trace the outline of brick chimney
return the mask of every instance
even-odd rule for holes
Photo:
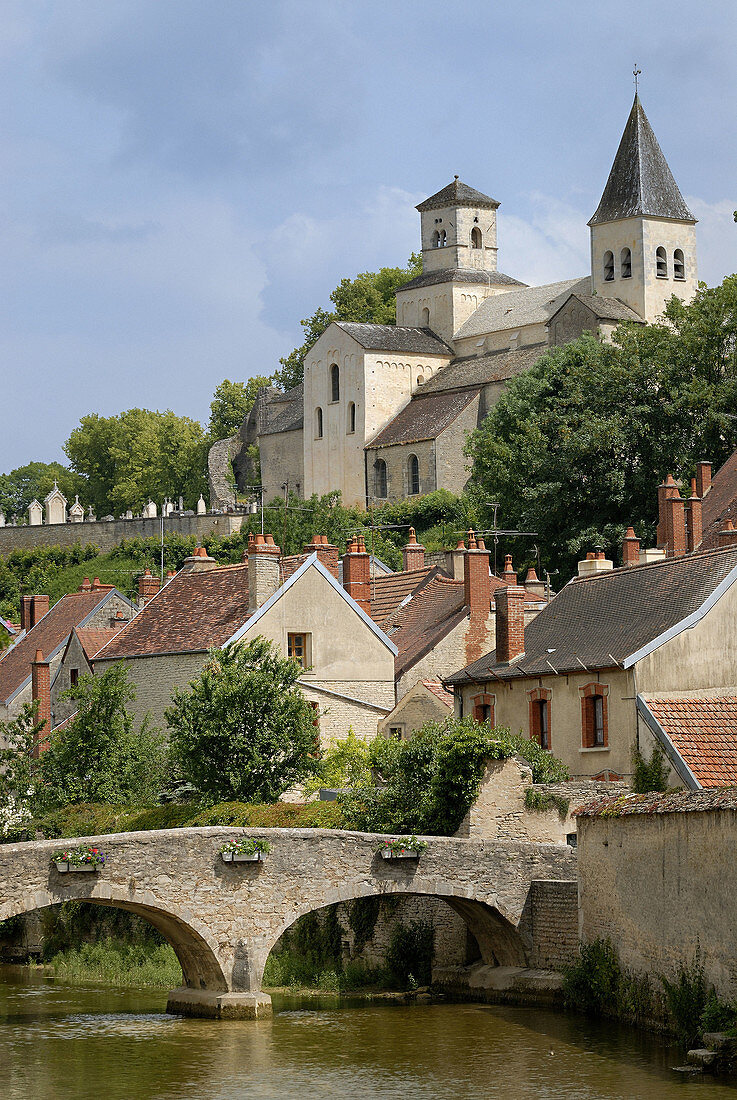
[[[48,747],[47,739],[51,731],[50,669],[48,664],[44,659],[42,651],[38,648],[32,666],[32,699],[38,703],[37,712],[37,721],[45,723],[43,730],[38,734],[32,752],[34,758],[38,758]]]
[[[633,527],[629,526],[625,533],[622,545],[622,566],[627,567],[639,564],[640,546],[640,541],[636,536]]]
[[[27,631],[31,630],[49,610],[50,598],[48,594],[21,596],[21,628]]]
[[[699,548],[703,535],[703,516],[702,501],[697,494],[697,479],[691,479],[691,494],[686,504],[686,524],[687,546],[689,552],[693,552]]]
[[[21,596],[20,603],[20,626],[22,630],[27,632],[30,628],[30,620],[31,596]]]
[[[656,539],[659,548],[665,548],[667,556],[676,557],[684,556],[686,550],[685,503],[672,476],[668,475],[665,481],[658,488],[658,520]]]
[[[505,557],[505,564],[501,579],[508,585],[517,585],[518,581],[517,574],[513,567],[511,554],[507,554]]]
[[[403,549],[403,571],[406,572],[423,569],[425,565],[425,547],[417,542],[415,529],[410,526],[407,545]]]
[[[181,572],[191,573],[192,572],[202,572],[211,570],[217,568],[217,561],[208,555],[206,549],[201,546],[197,546],[191,555],[186,558],[181,568]]]
[[[464,601],[470,612],[470,620],[465,641],[466,664],[476,660],[488,649],[489,631],[489,623],[491,612],[491,590],[489,566],[489,554],[482,539],[477,540],[473,530],[468,530],[468,547],[464,556]]]
[[[248,538],[248,571],[249,611],[252,612],[264,605],[279,588],[281,584],[280,549],[275,543],[272,534],[263,535],[259,533]]]
[[[92,584],[89,579],[90,578],[85,577],[81,585],[80,584],[79,592],[88,592],[92,590]]]
[[[696,467],[696,494],[702,500],[711,487],[712,473],[712,467],[711,462],[699,461]]]
[[[140,607],[144,607],[160,589],[160,582],[159,578],[152,575],[150,569],[146,568],[145,573],[138,578],[138,603]]]
[[[721,548],[732,546],[737,544],[737,533],[731,520],[727,520],[722,529],[718,532],[719,546]]]
[[[501,663],[510,663],[516,658],[524,654],[524,611],[525,589],[517,585],[509,585],[495,590],[494,596],[496,615],[496,660]]]
[[[370,615],[371,609],[371,590],[370,557],[366,550],[365,543],[362,537],[351,539],[348,544],[346,553],[343,557],[343,585],[346,591],[365,612]]]
[[[304,554],[311,554],[316,552],[318,559],[325,568],[338,580],[339,578],[339,548],[329,543],[326,535],[315,535],[311,543],[306,545],[303,549]]]

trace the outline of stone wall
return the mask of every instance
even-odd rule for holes
[[[123,540],[137,538],[161,538],[161,519],[139,519],[103,521],[32,526],[0,527],[0,558],[16,550],[25,550],[43,546],[61,546],[65,547],[94,545],[103,553],[119,545]],[[187,537],[194,536],[199,542],[211,536],[224,537],[240,531],[243,518],[240,514],[216,515],[212,514],[186,516],[174,514],[164,519],[164,534],[180,534]]]
[[[200,652],[134,658],[125,661],[129,681],[136,689],[136,698],[129,708],[135,716],[136,725],[140,725],[145,715],[149,713],[154,727],[165,729],[164,711],[171,703],[171,696],[174,688],[186,689],[191,680],[197,677],[207,657],[207,652]],[[95,662],[95,674],[100,675],[115,662],[100,660]]]
[[[527,904],[521,925],[533,946],[530,956],[530,966],[538,969],[560,970],[576,961],[579,950],[578,925],[578,887],[576,881],[555,881],[537,880],[532,882]]]

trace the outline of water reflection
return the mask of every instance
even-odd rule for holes
[[[645,1097],[649,1100],[735,1098],[733,1088],[707,1080],[682,1082],[670,1072],[679,1054],[629,1030],[545,1011],[468,1005],[407,1006],[281,999],[274,1020],[253,1022],[188,1020],[164,1015],[165,994],[159,992],[65,987],[31,974],[16,975],[0,986],[0,1096],[5,1100],[131,1100],[245,1100],[299,1096],[299,1100],[338,1096],[354,1100],[443,1100],[449,1097],[513,1097],[517,1100],[595,1100]]]

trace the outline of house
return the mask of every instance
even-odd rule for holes
[[[96,653],[114,637],[125,623],[121,623],[108,627],[75,627],[68,636],[59,664],[50,684],[51,729],[56,728],[68,719],[76,709],[74,702],[63,696],[65,692],[76,685],[80,677],[93,674],[93,659]]]
[[[737,638],[734,629],[737,604],[737,546],[658,559],[616,569],[599,554],[579,563],[579,574],[526,626],[523,614],[524,588],[512,585],[496,590],[496,649],[443,680],[456,696],[456,712],[523,732],[562,759],[573,776],[616,781],[632,774],[632,749],[637,745],[648,756],[655,742],[681,747],[682,755],[696,777],[701,773],[693,760],[696,727],[700,729],[700,746],[709,745],[714,756],[722,752],[725,723],[733,712],[728,701],[737,695]],[[701,708],[702,722],[674,725],[677,706],[691,697],[711,700]],[[630,534],[624,548],[624,559],[638,560],[637,540]],[[670,752],[672,782],[685,783],[685,772]],[[706,718],[719,706],[720,722],[713,726]],[[692,747],[685,745],[688,729]]]
[[[447,691],[439,680],[419,680],[404,695],[393,709],[378,725],[379,734],[398,740],[406,739],[428,722],[441,722],[453,715],[454,700],[451,692]]]
[[[246,562],[221,567],[199,547],[183,566],[146,604],[139,614],[94,656],[94,671],[99,675],[114,662],[124,661],[137,694],[134,709],[139,722],[147,712],[157,726],[165,726],[164,714],[174,688],[184,689],[199,673],[210,650],[264,636],[304,666],[300,686],[319,714],[320,737],[325,744],[346,734],[350,725],[358,736],[375,737],[377,722],[394,706],[394,645],[351,594],[353,565],[348,554],[343,560],[346,588],[338,582],[338,548],[318,536],[302,555],[282,556],[271,535],[250,536]],[[359,556],[370,578],[369,557],[364,548]]]

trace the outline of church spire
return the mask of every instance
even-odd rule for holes
[[[646,116],[637,92],[602,196],[596,211],[588,224],[592,226],[631,217],[657,217],[694,224],[696,220],[686,205]]]

